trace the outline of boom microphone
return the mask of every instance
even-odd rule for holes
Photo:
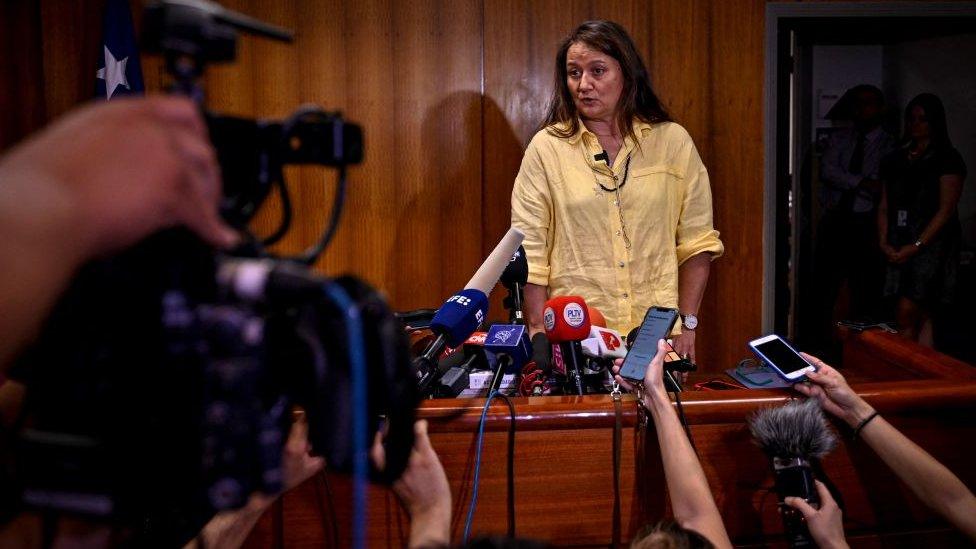
[[[781,515],[788,540],[792,547],[815,547],[801,513],[784,503],[785,498],[791,496],[802,498],[815,507],[819,506],[820,502],[814,482],[813,465],[835,447],[837,439],[815,399],[808,399],[802,402],[792,401],[784,406],[761,410],[748,419],[750,431],[756,442],[771,460],[775,475],[775,483]]]
[[[500,278],[524,239],[524,234],[519,229],[511,227],[475,274],[465,286],[465,289],[477,289],[488,295]]]

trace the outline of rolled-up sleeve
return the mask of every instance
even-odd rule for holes
[[[512,226],[522,230],[525,236],[523,243],[529,268],[528,283],[548,287],[550,270],[550,255],[554,230],[552,211],[553,211],[548,181],[537,142],[533,140],[529,145],[524,155],[520,169],[515,181],[512,193]]]
[[[693,256],[706,252],[710,252],[713,260],[724,253],[724,246],[719,237],[719,232],[713,228],[713,218],[712,201],[708,174],[689,136],[686,145],[687,162],[684,176],[685,182],[683,199],[676,234],[676,251],[679,266]]]

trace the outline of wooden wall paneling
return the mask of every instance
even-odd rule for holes
[[[703,343],[710,359],[704,366],[707,371],[718,371],[733,367],[740,358],[751,355],[745,350],[745,343],[759,334],[761,327],[762,277],[763,139],[762,130],[764,1],[760,0],[741,0],[734,2],[711,2],[710,55],[713,60],[709,65],[710,83],[710,166],[715,224],[722,232],[727,254],[714,263],[703,311],[707,325],[715,327]]]
[[[379,261],[389,274],[391,300],[398,309],[439,306],[446,297],[463,286],[481,263],[481,134],[482,23],[480,2],[427,1],[406,3],[391,2],[395,30],[381,54],[392,54],[391,80],[382,87],[372,90],[373,107],[393,104],[394,112],[372,131],[393,133],[393,150],[375,152],[372,160],[395,175],[394,186],[372,186],[369,191],[377,208],[363,221],[385,231],[370,238],[371,246],[381,245]]]
[[[40,9],[38,4],[31,2],[0,2],[0,70],[5,76],[5,84],[0,87],[0,153],[41,126],[45,118],[44,83],[43,65],[39,62],[43,45],[40,23]]]
[[[298,33],[295,45],[262,44],[253,39],[241,48],[239,64],[213,71],[210,88],[227,99],[210,98],[212,105],[249,115],[284,116],[303,102],[311,100],[331,110],[341,109],[348,119],[363,126],[367,144],[364,164],[350,168],[346,207],[337,236],[317,266],[326,274],[355,273],[387,293],[395,309],[435,306],[466,282],[481,260],[481,15],[480,4],[433,1],[404,5],[389,0],[353,4],[301,2],[282,3],[273,8],[261,2],[233,6],[253,15],[296,28]],[[278,249],[291,254],[315,242],[329,217],[334,191],[334,170],[313,167],[288,170],[296,227]],[[277,223],[279,209],[274,199],[254,222],[259,233],[268,234]]]
[[[649,70],[655,90],[673,118],[689,132],[710,175],[710,183],[714,194],[716,183],[713,169],[713,158],[722,153],[712,148],[711,127],[713,114],[710,96],[711,65],[714,60],[708,44],[712,24],[708,0],[683,1],[667,0],[650,4],[650,54],[647,60]],[[699,314],[702,321],[696,335],[697,362],[702,371],[719,370],[716,336],[726,329],[722,317],[715,304],[715,268],[725,259],[719,259],[714,265]],[[724,241],[727,235],[716,214],[714,222]]]
[[[101,23],[104,0],[82,0],[75,2],[62,2],[54,0],[44,0],[40,3],[43,50],[40,60],[44,68],[44,91],[48,120],[56,118],[81,102],[90,100],[94,97],[96,63],[100,51]]]

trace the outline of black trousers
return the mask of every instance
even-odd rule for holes
[[[882,295],[884,284],[884,261],[877,238],[876,211],[861,213],[827,212],[821,220],[816,237],[814,249],[813,281],[812,326],[818,346],[825,349],[831,345],[833,330],[833,313],[841,287],[846,280],[849,289],[850,301],[847,318],[856,320],[877,319],[883,314]]]

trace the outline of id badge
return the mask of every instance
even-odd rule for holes
[[[908,210],[898,210],[897,212],[896,221],[897,227],[908,227]]]

